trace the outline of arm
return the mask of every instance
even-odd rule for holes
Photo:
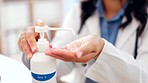
[[[148,48],[147,50],[148,42],[148,35],[147,30],[148,32],[148,26],[146,26],[146,28],[143,33],[141,37],[140,36],[141,41],[138,48],[138,55],[136,61],[133,57],[133,56],[126,53],[118,49],[113,46],[108,42],[106,41],[103,49],[101,53],[94,63],[92,64],[91,65],[89,61],[89,64],[85,70],[85,75],[97,81],[101,81],[107,83],[148,83],[147,76],[148,78]]]
[[[86,67],[85,72],[86,76],[96,81],[106,83],[146,83],[148,82],[147,78],[148,76],[148,70],[147,61],[143,62],[145,60],[139,59],[135,60],[132,56],[122,51],[117,49],[112,45],[108,42],[106,41],[103,49],[101,53],[94,63],[90,65],[90,64]],[[147,58],[148,60],[148,55]]]

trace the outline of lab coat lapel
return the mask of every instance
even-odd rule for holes
[[[100,26],[99,21],[99,17],[97,11],[93,14],[95,15],[93,15],[89,18],[88,19],[85,24],[87,29],[88,29],[89,33],[87,34],[93,34],[100,35],[100,29],[99,24]]]
[[[134,35],[134,31],[135,33],[139,25],[139,23],[134,17],[132,21],[129,25],[126,25],[128,26],[124,29],[120,29],[118,33],[116,44],[115,46],[118,48],[122,48],[128,40],[130,37],[134,37],[131,35]],[[126,17],[124,17],[122,23],[126,21]],[[133,42],[134,44],[134,39]],[[136,35],[135,34],[135,36],[136,36]]]
[[[128,40],[131,36],[132,38],[132,33],[133,35],[135,31],[136,32],[137,27],[138,29],[139,23],[134,17],[132,21],[129,25],[126,25],[128,26],[124,29],[121,29],[119,30],[115,46],[118,48],[122,48]],[[100,27],[99,16],[97,12],[95,12],[94,15],[93,15],[89,18],[88,19],[85,24],[85,27],[88,29],[89,33],[87,34],[96,34],[100,36]],[[126,17],[124,17],[122,21],[123,24],[126,20]],[[134,44],[134,41],[133,42]]]

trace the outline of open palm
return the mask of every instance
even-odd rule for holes
[[[91,59],[97,56],[101,51],[103,47],[104,43],[104,41],[99,37],[94,35],[91,35],[84,37],[80,39],[74,41],[68,44],[63,48],[58,48],[54,49],[50,48],[45,51],[46,55],[52,56],[52,57],[66,61],[71,62],[78,62],[85,63],[89,61]]]

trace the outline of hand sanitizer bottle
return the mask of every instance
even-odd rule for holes
[[[40,34],[40,38],[37,43],[38,50],[33,56],[31,59],[30,63],[31,65],[31,71],[32,77],[33,79],[32,78],[33,83],[57,83],[56,80],[56,59],[49,56],[45,55],[44,51],[48,48],[49,48],[49,43],[44,36],[45,32],[49,31],[48,30],[48,26],[44,25],[42,26],[36,26],[35,28],[35,32],[41,33]]]
[[[48,48],[49,48],[49,43],[44,36],[45,32],[47,32],[49,30],[59,30],[70,31],[74,34],[72,35],[75,35],[75,33],[72,28],[50,28],[41,21],[39,25],[40,26],[35,26],[35,32],[41,33],[40,34],[40,38],[37,43],[37,46],[38,50],[33,56],[30,61],[32,78],[33,83],[57,83],[56,78],[56,72],[57,74],[56,67],[56,59],[49,56],[45,55],[44,51]]]

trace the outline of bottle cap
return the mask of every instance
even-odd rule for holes
[[[48,47],[49,49],[49,43],[45,37],[44,39],[44,34],[49,30],[58,30],[71,31],[75,36],[75,33],[73,29],[69,28],[51,28],[46,25],[45,25],[43,21],[39,20],[39,22],[37,22],[37,25],[39,26],[35,26],[35,32],[38,32],[40,34],[40,38],[37,43],[38,50],[41,51],[45,51]]]

